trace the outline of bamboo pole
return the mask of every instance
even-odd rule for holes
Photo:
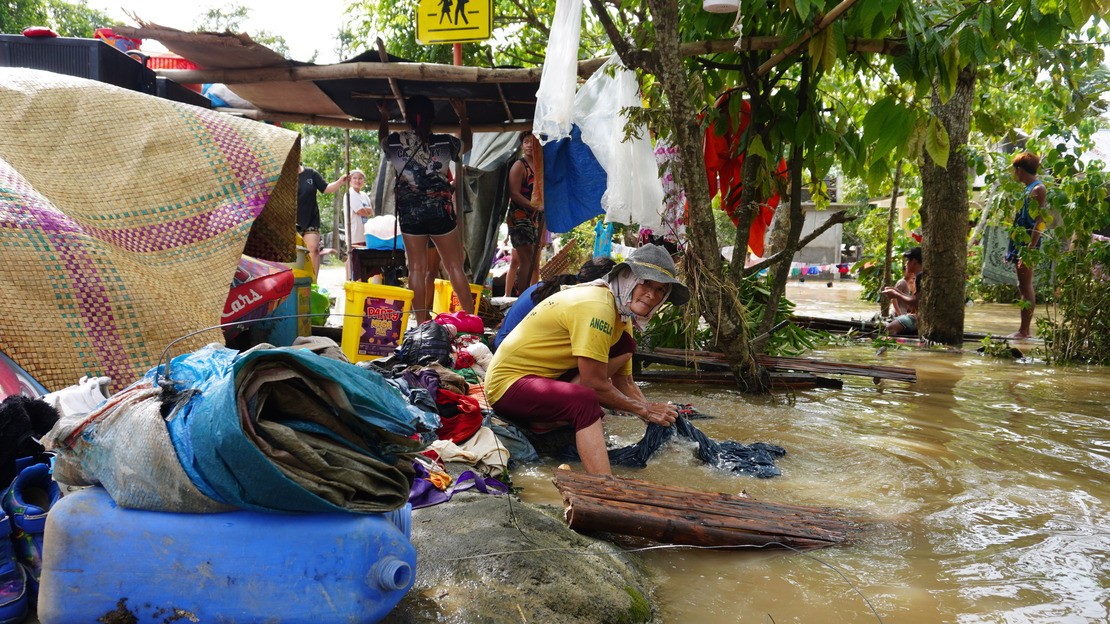
[[[155,70],[157,74],[182,83],[217,83],[232,84],[272,82],[356,79],[387,79],[476,83],[480,84],[539,83],[543,67],[523,68],[488,68],[421,63],[377,63],[361,62],[325,65],[283,66],[270,67],[182,70],[166,69]],[[853,39],[848,42],[848,52],[900,55],[906,51],[905,43],[894,40],[877,40]],[[729,39],[685,43],[680,46],[680,53],[684,56],[735,52],[735,41]],[[783,42],[782,37],[755,37],[741,40],[740,51],[777,49]],[[608,56],[580,61],[578,65],[578,74],[583,77],[589,77],[608,60]],[[196,41],[183,37],[165,39],[164,31],[157,31],[153,37],[137,29],[134,33],[151,38],[169,41]],[[797,48],[789,48],[767,62],[782,60]],[[222,45],[229,45],[208,35],[198,41]],[[800,47],[806,39],[802,39],[793,43]],[[200,37],[203,33],[182,33]]]
[[[402,118],[407,119],[404,98],[396,78],[389,78],[388,82],[402,116]],[[376,39],[376,44],[380,59],[383,64],[389,62],[383,41],[380,37]],[[358,97],[358,96],[352,93],[352,97]]]
[[[543,68],[511,69],[492,69],[470,66],[457,66],[420,63],[387,63],[359,62],[329,65],[283,66],[256,68],[238,68],[195,70],[157,70],[158,74],[181,83],[222,83],[230,85],[248,83],[312,81],[355,79],[390,79],[432,82],[456,82],[482,84],[509,83],[538,83]]]
[[[276,113],[252,109],[240,109],[220,108],[216,111],[223,113],[261,121],[267,121],[297,123],[343,128],[377,131],[378,123],[352,119],[293,113]],[[472,125],[472,131],[477,132],[507,132],[531,129],[532,121],[515,121],[511,122],[480,124]],[[456,132],[459,128],[454,125],[446,125],[440,124],[433,126],[433,132],[446,133]],[[402,131],[410,128],[403,122],[389,122],[390,131]]]

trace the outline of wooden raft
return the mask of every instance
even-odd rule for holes
[[[701,491],[605,475],[597,475],[561,469],[555,471],[553,481],[564,499],[566,520],[570,528],[579,531],[598,531],[647,538],[661,543],[698,546],[759,546],[804,549],[821,548],[844,542],[860,530],[860,525],[837,510],[767,502],[739,496]]]
[[[641,370],[635,373],[635,378],[639,381],[655,381],[660,383],[681,384],[716,385],[735,387],[737,382],[729,370],[711,370],[683,371],[658,369],[660,370]],[[771,371],[770,378],[772,390],[805,389],[818,388],[843,389],[843,382],[839,380],[816,376],[810,373],[797,372]]]
[[[762,366],[772,371],[790,371],[861,376],[880,380],[884,379],[897,381],[916,382],[916,372],[913,368],[830,362],[805,358],[757,355],[756,360]],[[709,351],[687,351],[680,349],[659,348],[651,352],[637,351],[634,355],[635,360],[642,363],[655,363],[704,368],[708,370],[728,370],[728,365],[723,354]]]
[[[797,326],[813,330],[824,331],[831,333],[844,334],[852,333],[863,338],[874,337],[885,334],[885,324],[872,321],[831,319],[816,317],[795,315],[791,317],[791,322]],[[976,332],[964,332],[963,337],[963,342],[977,342],[985,338],[988,334]]]

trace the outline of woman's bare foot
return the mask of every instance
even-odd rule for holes
[[[1021,333],[1022,332],[1015,332],[1010,334],[1005,337],[1008,339],[1016,339],[1020,340],[1029,339],[1033,337],[1029,334]]]

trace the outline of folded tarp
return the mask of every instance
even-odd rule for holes
[[[259,348],[240,354],[215,344],[173,359],[168,367],[157,367],[121,396],[140,387],[150,390],[141,394],[147,400],[164,388],[158,409],[126,410],[110,399],[111,410],[92,414],[78,422],[61,423],[49,436],[65,475],[78,483],[101,482],[120,506],[178,512],[208,511],[229,507],[288,512],[347,512],[376,513],[394,510],[406,504],[413,477],[411,458],[425,447],[418,434],[433,431],[440,426],[437,416],[411,406],[375,372],[296,348]]]

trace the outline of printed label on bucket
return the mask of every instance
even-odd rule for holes
[[[404,329],[402,325],[405,318],[404,312],[405,300],[374,297],[366,297],[362,322],[362,331],[359,338],[358,353],[364,355],[386,356],[393,352],[398,344]]]

